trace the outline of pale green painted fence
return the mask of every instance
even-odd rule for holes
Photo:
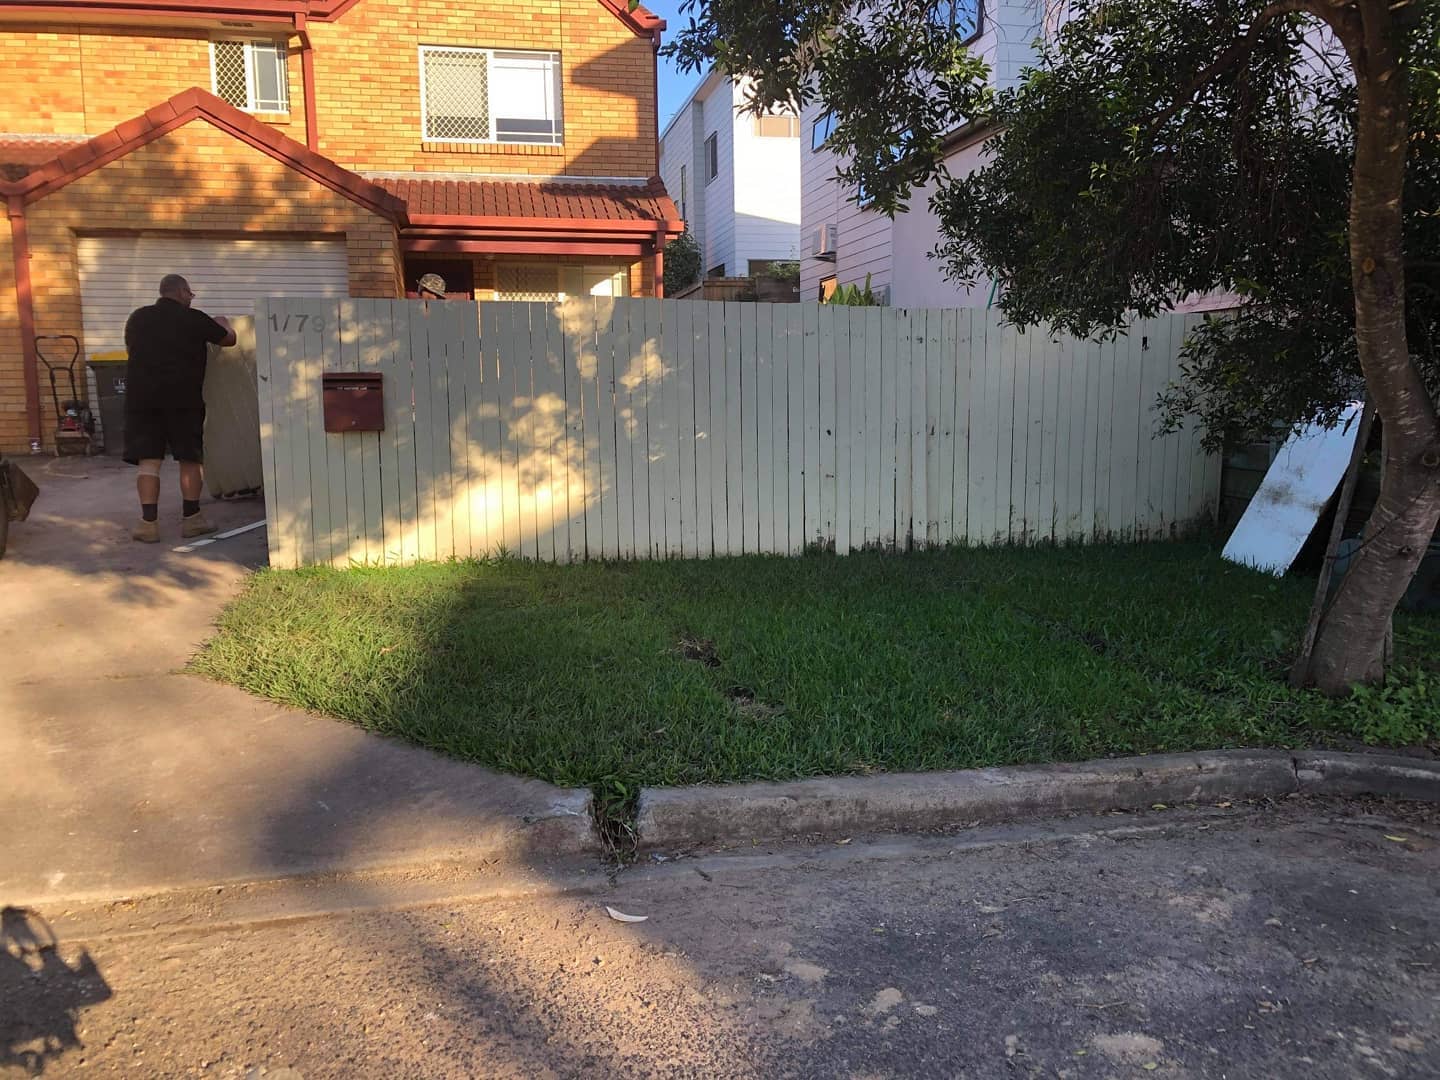
[[[1158,538],[1214,516],[1220,460],[1201,451],[1197,430],[1155,438],[1154,396],[1174,375],[1182,336],[1199,316],[1170,316],[1139,322],[1127,337],[1105,344],[1019,333],[985,310],[909,310],[586,297],[559,304],[274,299],[257,303],[257,354],[271,565],[394,563],[508,552],[537,559],[701,557],[758,552],[795,553],[818,542],[843,553],[865,546]],[[326,435],[321,416],[321,372],[378,371],[384,375],[385,431]]]

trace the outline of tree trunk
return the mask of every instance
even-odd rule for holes
[[[1309,616],[1299,652],[1290,674],[1290,685],[1296,689],[1310,685],[1311,658],[1320,624],[1328,606],[1329,590],[1339,545],[1341,541],[1371,433],[1375,414],[1374,402],[1367,398],[1363,407],[1350,460],[1334,508],[1334,517]]]
[[[1380,498],[1364,530],[1364,546],[1352,563],[1319,630],[1311,662],[1314,684],[1325,693],[1343,694],[1354,684],[1379,680],[1385,672],[1387,632],[1392,614],[1410,583],[1440,519],[1440,423],[1419,372],[1411,362],[1406,335],[1402,202],[1408,146],[1408,87],[1396,50],[1394,21],[1387,0],[1357,0],[1358,18],[1338,30],[1355,71],[1358,96],[1357,132],[1349,222],[1349,242],[1356,311],[1356,339],[1361,368],[1385,429],[1384,468]]]

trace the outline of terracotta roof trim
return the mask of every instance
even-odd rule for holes
[[[374,182],[406,204],[409,221],[413,226],[436,228],[453,227],[548,231],[571,229],[578,231],[610,230],[629,233],[684,230],[675,206],[658,177],[650,177],[643,186],[512,180],[452,180],[377,178]]]
[[[18,181],[36,168],[51,161],[63,151],[88,141],[89,135],[40,135],[24,133],[0,133],[0,180]]]
[[[191,88],[104,133],[67,148],[19,180],[0,184],[0,194],[20,196],[31,203],[192,121],[202,119],[321,184],[401,226],[405,220],[405,204],[379,186],[344,168],[204,90]]]

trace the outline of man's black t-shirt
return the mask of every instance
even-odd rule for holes
[[[155,304],[137,309],[130,316],[125,327],[125,339],[128,353],[126,409],[198,409],[204,407],[202,390],[207,362],[207,345],[224,342],[229,332],[206,314],[167,297],[160,297]]]

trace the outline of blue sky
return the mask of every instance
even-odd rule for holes
[[[671,60],[661,57],[659,75],[659,128],[661,132],[700,80],[700,74],[679,72]],[[681,0],[642,0],[644,7],[667,21],[668,27],[664,36],[666,42],[670,41],[681,26],[687,24],[689,19],[683,19],[679,11]]]

